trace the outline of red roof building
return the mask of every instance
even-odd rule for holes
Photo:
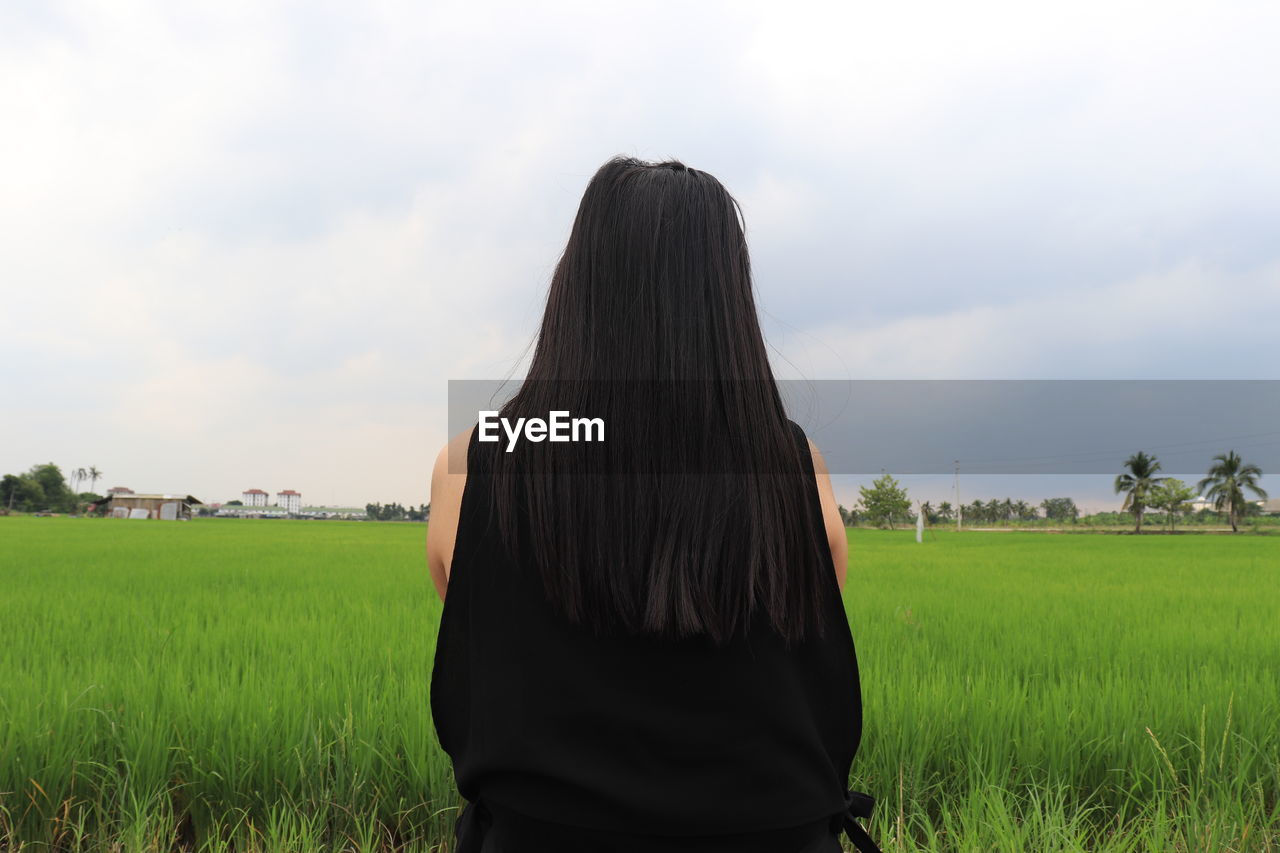
[[[257,488],[246,490],[242,493],[242,500],[245,506],[266,506],[268,503],[268,492]]]

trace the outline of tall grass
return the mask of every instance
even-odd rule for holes
[[[422,525],[212,520],[170,524],[78,519],[1,519],[0,535],[0,847],[78,850],[446,850],[458,801],[448,761],[435,740],[427,693],[440,605],[425,570]],[[1266,537],[1054,537],[1031,533],[943,533],[919,546],[910,532],[853,531],[845,602],[860,656],[866,723],[852,783],[878,797],[871,830],[887,850],[1280,850],[1280,544]]]
[[[1280,850],[1280,543],[1253,537],[1048,537],[1033,533],[943,533],[917,546],[913,535],[856,531],[851,537],[846,606],[859,652],[867,726],[853,775],[862,788],[879,796],[875,829],[901,849]],[[928,847],[944,830],[953,837],[945,848]]]
[[[216,521],[165,524],[102,520],[18,519],[0,526],[0,749],[0,833],[15,839],[66,842],[79,835],[129,838],[128,849],[163,848],[172,837],[198,845],[217,827],[269,839],[294,831],[327,839],[371,836],[403,841],[443,836],[456,799],[448,759],[438,748],[430,715],[428,686],[440,605],[422,560],[424,526],[328,522]]]

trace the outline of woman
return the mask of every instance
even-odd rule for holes
[[[601,422],[603,441],[492,440],[484,419],[442,448],[433,473],[427,556],[443,609],[431,687],[433,719],[467,805],[455,826],[461,853],[609,851],[716,853],[834,853],[844,830],[863,852],[878,849],[853,818],[869,818],[873,799],[846,786],[861,734],[860,688],[854,647],[841,598],[848,544],[821,455],[783,410],[756,316],[748,255],[737,203],[713,176],[678,163],[616,158],[601,166],[584,193],[566,248],[554,272],[535,353],[525,383],[498,414],[508,426],[560,410]]]

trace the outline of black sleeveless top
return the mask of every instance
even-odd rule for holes
[[[468,449],[468,472],[435,654],[429,700],[440,745],[452,759],[458,790],[469,804],[456,823],[458,853],[478,852],[485,833],[503,834],[502,853],[536,850],[645,851],[799,853],[822,835],[847,831],[862,850],[877,850],[853,817],[869,818],[874,798],[846,787],[861,736],[862,716],[859,677],[854,645],[834,572],[828,572],[826,633],[788,650],[759,609],[750,630],[718,650],[706,638],[596,637],[551,610],[536,569],[511,558],[499,539],[480,453],[499,452],[499,444],[480,443],[475,430]],[[811,524],[823,530],[823,517],[804,431],[792,422],[809,477]]]

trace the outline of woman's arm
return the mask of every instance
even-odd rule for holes
[[[809,444],[812,457],[825,526],[834,565],[838,585],[842,591],[847,572],[848,554],[848,542],[845,528],[836,502],[827,467],[819,450],[810,439]]]
[[[467,452],[473,427],[455,437],[440,450],[432,472],[430,505],[431,514],[427,529],[426,552],[429,571],[441,600],[445,598],[460,514],[461,502],[466,480],[466,466]]]

